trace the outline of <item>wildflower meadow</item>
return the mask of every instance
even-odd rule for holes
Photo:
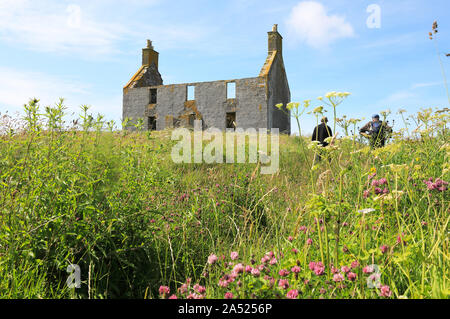
[[[449,194],[450,168],[449,109],[424,109],[417,114],[400,113],[405,120],[403,128],[395,130],[384,148],[371,149],[365,138],[356,134],[356,128],[364,124],[361,119],[348,119],[339,114],[339,105],[351,94],[331,92],[315,101],[288,104],[300,126],[302,112],[312,112],[319,119],[324,108],[334,113],[333,132],[340,125],[346,134],[332,136],[328,148],[310,142],[310,137],[280,135],[279,170],[274,174],[262,175],[259,170],[261,163],[209,164],[205,163],[177,164],[171,160],[171,151],[176,142],[171,139],[171,131],[152,132],[123,130],[100,115],[91,115],[87,106],[82,107],[78,118],[67,120],[63,99],[52,107],[41,107],[38,100],[29,101],[20,117],[0,114],[0,298],[63,298],[266,299],[374,299],[449,298]],[[70,285],[69,265],[79,266],[79,286]],[[322,161],[314,160],[317,153],[321,155]]]

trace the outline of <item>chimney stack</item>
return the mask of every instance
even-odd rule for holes
[[[278,51],[278,53],[282,54],[282,41],[283,37],[278,33],[278,24],[274,24],[271,32],[268,32],[268,48],[269,54],[274,51]]]
[[[155,51],[151,40],[147,40],[147,47],[142,50],[142,65],[149,66],[150,66],[153,62],[158,70],[158,64],[159,52]]]

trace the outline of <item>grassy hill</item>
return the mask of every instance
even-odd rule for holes
[[[280,136],[280,169],[275,175],[260,175],[259,164],[175,164],[171,158],[171,149],[176,142],[171,140],[171,132],[137,132],[115,131],[100,117],[94,119],[85,112],[70,129],[64,126],[62,103],[39,117],[36,102],[26,106],[26,116],[23,122],[3,116],[0,146],[0,298],[153,298],[175,296],[179,298],[286,298],[449,298],[449,194],[448,187],[450,150],[447,113],[420,113],[416,118],[423,127],[406,138],[397,134],[387,147],[375,151],[351,137],[339,139],[325,150],[311,146],[306,138]],[[80,265],[81,287],[73,290],[67,286],[69,264]],[[324,160],[314,164],[315,151],[323,152]]]

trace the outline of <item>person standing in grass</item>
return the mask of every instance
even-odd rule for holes
[[[321,119],[321,124],[315,127],[315,128],[312,135],[312,141],[317,141],[319,142],[321,146],[325,147],[329,145],[325,140],[327,138],[332,136],[332,132],[331,128],[327,125],[328,120],[326,116]],[[321,160],[321,156],[318,154],[316,154],[316,160],[319,161]]]
[[[392,128],[387,125],[388,124],[380,120],[380,115],[376,114],[372,116],[372,121],[368,123],[360,129],[360,134],[368,138],[369,138],[370,145],[372,149],[384,147],[388,136],[388,134],[392,133]]]

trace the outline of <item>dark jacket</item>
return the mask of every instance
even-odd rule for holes
[[[360,129],[360,133],[368,133],[370,137],[369,142],[371,147],[374,148],[384,147],[387,139],[389,138],[392,133],[393,129],[387,125],[388,124],[382,121],[379,121],[379,129],[377,130],[375,129],[373,121],[369,122],[365,125],[365,126]]]
[[[368,133],[373,138],[377,138],[382,140],[386,139],[387,135],[387,134],[392,133],[392,128],[388,126],[385,122],[381,121],[379,122],[380,124],[380,128],[377,135],[374,131],[375,131],[373,126],[374,124],[372,120],[371,122],[369,122],[364,126],[360,129],[360,133]]]
[[[315,128],[312,135],[312,141],[319,141],[321,145],[325,147],[328,146],[328,143],[324,142],[325,139],[332,136],[332,132],[331,128],[324,123],[321,123],[319,126],[315,127]]]

